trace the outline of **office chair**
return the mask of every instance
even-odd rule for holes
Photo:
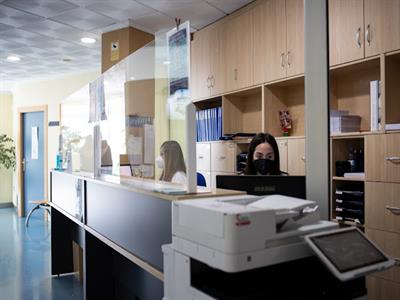
[[[206,187],[206,182],[205,178],[202,174],[197,172],[197,185],[200,186]]]
[[[37,205],[30,210],[28,214],[25,222],[25,226],[28,227],[29,223],[29,220],[33,212],[38,209],[42,208],[46,210],[51,217],[51,215],[50,206],[46,200],[39,200],[35,201],[30,201],[30,203],[34,203]]]

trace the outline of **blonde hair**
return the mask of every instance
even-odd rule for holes
[[[164,168],[160,178],[160,180],[166,181],[170,182],[175,173],[180,172],[184,172],[186,175],[186,169],[182,151],[180,146],[178,142],[171,140],[173,141],[167,141],[162,144],[160,148],[160,152],[162,154],[164,161]]]

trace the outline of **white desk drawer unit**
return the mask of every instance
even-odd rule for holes
[[[197,170],[200,171],[210,171],[211,153],[211,147],[210,143],[197,143],[196,148],[197,154]]]
[[[228,172],[235,173],[235,163],[236,159],[235,148],[235,144],[231,142],[218,142],[214,143],[211,143],[211,172]]]

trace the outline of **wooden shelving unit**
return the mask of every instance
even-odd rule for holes
[[[345,177],[333,176],[332,178],[333,180],[342,181],[357,181],[364,182],[365,180],[365,178],[363,177]]]

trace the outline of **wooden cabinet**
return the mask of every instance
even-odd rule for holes
[[[329,31],[330,47],[329,51],[330,65],[335,65],[363,58],[364,56],[364,27],[363,4],[363,0],[329,0]]]
[[[288,171],[289,175],[305,175],[305,140],[304,138],[300,138],[298,139],[288,139]]]
[[[366,233],[369,238],[386,254],[391,257],[397,260],[400,260],[400,234],[370,229],[366,229],[365,233]],[[395,265],[394,267],[388,270],[374,274],[374,276],[400,283],[400,265]]]
[[[224,92],[227,92],[247,87],[253,85],[253,76],[252,43],[253,39],[252,30],[252,11],[246,11],[233,17],[222,24],[222,49],[223,55],[222,59],[223,63],[224,79],[223,84],[224,88]]]
[[[364,0],[365,30],[365,55],[366,57],[389,51],[400,49],[400,1],[396,0]]]
[[[305,138],[284,138],[280,137],[276,138],[278,146],[280,158],[280,170],[286,172],[290,175],[305,175]]]
[[[400,299],[400,284],[386,280],[381,279],[370,275],[367,279],[368,300],[395,300]]]
[[[253,58],[254,70],[254,83],[268,82],[294,75],[300,74],[304,72],[304,7],[303,0],[268,0],[261,3],[253,8],[253,15],[254,21],[253,25],[254,45],[254,54]]]
[[[365,203],[366,225],[368,228],[393,232],[400,233],[400,184],[379,182],[365,182]]]
[[[191,85],[192,99],[197,99],[206,98],[220,93],[224,90],[223,85],[223,77],[221,63],[222,65],[221,52],[221,33],[220,35],[221,25],[216,25],[204,29],[195,33],[193,41],[191,43]]]
[[[400,183],[400,134],[383,134],[371,135],[366,137],[366,180],[369,181],[391,182]]]

